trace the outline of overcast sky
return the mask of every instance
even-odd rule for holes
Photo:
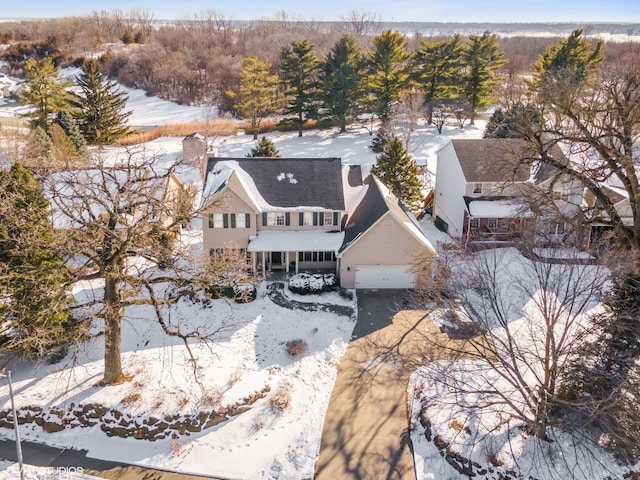
[[[153,13],[155,19],[183,19],[208,9],[215,9],[231,20],[245,20],[273,18],[276,13],[282,11],[295,18],[322,20],[338,20],[350,11],[373,12],[385,21],[487,22],[618,22],[631,23],[640,22],[640,0],[634,0],[354,0],[282,0],[278,1],[260,0],[60,0],[0,0],[0,18],[45,18],[88,14],[94,10],[102,10],[143,8]]]

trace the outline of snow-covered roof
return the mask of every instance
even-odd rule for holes
[[[435,250],[424,234],[419,224],[411,212],[373,175],[369,175],[365,181],[362,194],[359,198],[359,202],[349,216],[345,230],[345,239],[340,251],[344,251],[352,245],[360,238],[387,213],[391,214],[394,218],[400,224],[428,249],[435,253]]]
[[[472,200],[469,203],[469,212],[471,217],[486,218],[505,218],[528,217],[533,213],[520,203],[511,199],[503,200]]]
[[[310,230],[302,231],[278,231],[264,230],[257,233],[257,235],[251,238],[247,250],[251,252],[274,251],[330,251],[337,252],[340,248],[344,239],[344,232]]]
[[[205,140],[205,137],[201,134],[199,132],[195,132],[191,134],[186,136],[183,140],[183,142],[187,140],[193,139],[200,140]]]
[[[290,210],[299,208],[324,210],[345,211],[342,166],[339,158],[240,158],[221,159],[209,156],[203,197],[203,201],[208,203],[229,181],[232,169],[238,175],[249,195],[253,197],[259,211],[286,209]]]
[[[51,204],[52,226],[57,229],[79,228],[84,222],[89,223],[107,212],[119,212],[120,221],[135,222],[143,208],[137,208],[132,212],[128,213],[131,204],[142,205],[151,198],[159,201],[166,193],[168,178],[163,175],[167,172],[123,167],[117,168],[68,170],[55,173],[47,178],[44,183],[44,191]],[[121,191],[126,187],[126,192]]]

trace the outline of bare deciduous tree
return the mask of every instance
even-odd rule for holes
[[[350,33],[359,37],[378,33],[382,27],[382,21],[381,17],[374,13],[355,10],[351,10],[340,19],[344,22],[346,33]]]
[[[103,159],[96,159],[92,169],[62,171],[48,178],[47,186],[54,209],[55,227],[67,229],[67,248],[73,259],[81,279],[101,278],[104,282],[104,290],[97,298],[88,300],[77,307],[78,316],[86,315],[88,323],[95,318],[103,318],[105,346],[103,384],[112,384],[125,381],[127,377],[121,362],[121,323],[129,306],[140,305],[152,309],[166,334],[181,338],[189,352],[189,339],[206,340],[216,333],[185,330],[184,325],[172,324],[165,310],[182,294],[209,286],[215,275],[210,263],[188,243],[181,242],[180,229],[194,214],[192,192],[182,189],[174,174],[179,163],[161,167],[153,157],[145,156],[144,152],[130,152],[115,166],[108,166]],[[235,283],[249,277],[238,265],[216,264],[217,274],[226,268],[233,267]]]

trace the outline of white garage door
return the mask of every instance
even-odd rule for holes
[[[416,283],[416,277],[411,265],[358,265],[355,271],[355,287],[362,289],[408,288],[414,288]]]

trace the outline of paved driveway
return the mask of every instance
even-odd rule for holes
[[[340,480],[345,479],[368,480],[415,479],[413,458],[410,448],[407,414],[407,389],[409,376],[419,364],[449,356],[443,346],[463,348],[463,341],[451,339],[440,331],[424,312],[419,310],[402,310],[404,291],[358,291],[358,321],[353,338],[338,368],[338,376],[333,390],[324,424],[320,454],[316,467],[316,480]]]

